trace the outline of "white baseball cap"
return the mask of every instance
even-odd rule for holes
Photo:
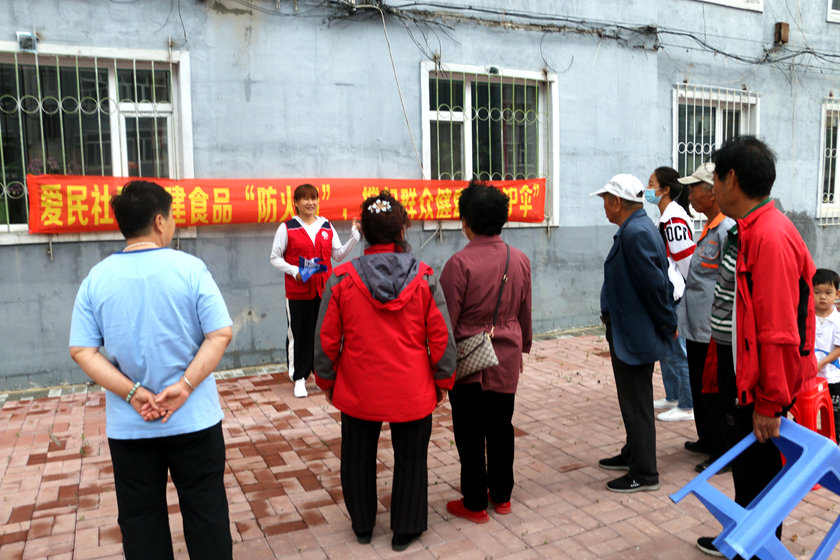
[[[688,185],[704,182],[710,185],[714,185],[714,176],[715,164],[712,162],[706,162],[697,167],[693,173],[687,177],[679,178],[678,180],[681,184]]]
[[[636,177],[630,174],[621,173],[612,177],[606,185],[600,189],[590,194],[590,196],[596,196],[608,193],[612,194],[622,199],[634,202],[644,202],[644,187],[641,181]]]

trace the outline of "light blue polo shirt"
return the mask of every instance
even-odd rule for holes
[[[208,333],[229,326],[232,322],[221,294],[210,273],[200,259],[180,251],[164,248],[113,254],[94,266],[79,288],[72,316],[69,346],[103,347],[106,355],[116,367],[132,380],[139,382],[154,394],[179,380]],[[106,434],[111,439],[141,439],[190,433],[211,427],[223,418],[214,378],[210,375],[200,383],[186,401],[164,424],[160,420],[147,422],[119,395],[106,391]]]

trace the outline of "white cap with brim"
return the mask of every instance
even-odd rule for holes
[[[613,176],[606,185],[600,189],[590,194],[590,196],[596,196],[608,193],[628,201],[641,203],[644,202],[644,187],[641,181],[636,177],[632,175],[623,173]]]
[[[702,182],[712,185],[714,184],[714,174],[715,164],[712,162],[706,162],[697,167],[693,173],[687,177],[679,178],[678,180],[681,184],[688,185],[694,184]]]

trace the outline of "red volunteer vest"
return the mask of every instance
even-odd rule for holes
[[[283,260],[295,266],[299,266],[299,256],[309,259],[319,257],[327,267],[327,271],[316,274],[310,278],[308,282],[302,282],[287,274],[285,276],[285,288],[287,300],[308,300],[320,297],[332,270],[331,260],[333,231],[329,221],[325,221],[317,232],[314,244],[301,223],[296,219],[290,219],[285,224],[287,228],[287,244]]]

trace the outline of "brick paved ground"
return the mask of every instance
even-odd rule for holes
[[[491,512],[491,522],[482,526],[449,516],[444,503],[457,497],[459,467],[453,441],[448,403],[436,412],[430,448],[429,530],[403,554],[391,551],[388,527],[392,457],[387,429],[383,434],[379,456],[380,511],[371,545],[356,544],[342,501],[339,474],[339,415],[311,383],[309,399],[294,399],[285,372],[219,380],[230,466],[226,474],[235,558],[253,560],[276,558],[337,559],[393,558],[494,559],[570,558],[575,559],[707,558],[693,547],[697,536],[716,534],[719,526],[693,496],[674,506],[667,496],[689,480],[700,457],[684,451],[683,442],[694,435],[691,422],[657,423],[658,455],[662,486],[658,492],[625,495],[606,492],[603,484],[618,473],[598,469],[597,459],[617,453],[624,437],[604,339],[595,335],[540,340],[527,360],[516,403],[516,485],[513,495],[513,513],[504,517]],[[99,391],[55,397],[5,401],[0,414],[0,559],[67,559],[122,558],[109,454],[104,434],[104,394]],[[812,492],[786,522],[784,543],[797,558],[809,558],[840,510],[840,498],[822,489]],[[187,558],[175,492],[170,484],[170,516],[178,559]],[[731,476],[721,475],[715,481],[731,496]],[[655,374],[656,397],[662,397],[661,379]]]

